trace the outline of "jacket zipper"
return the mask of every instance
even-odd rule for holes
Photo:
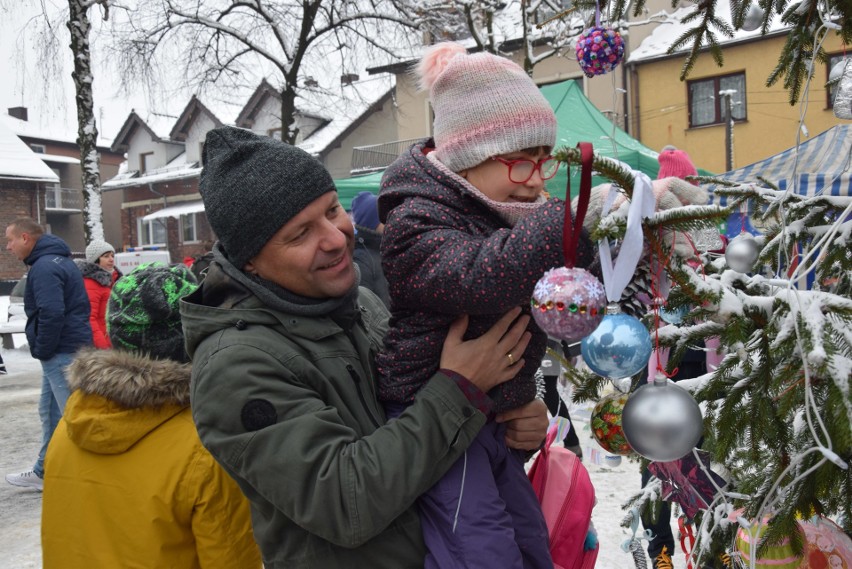
[[[371,421],[376,428],[380,428],[380,424],[375,417],[367,403],[366,399],[363,393],[361,383],[361,379],[357,372],[351,364],[347,364],[346,368],[352,378],[356,384],[358,395],[362,405]]]

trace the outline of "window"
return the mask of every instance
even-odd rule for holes
[[[827,81],[830,77],[830,74],[835,65],[847,58],[846,53],[837,53],[839,54],[830,55],[828,60],[827,71]],[[833,108],[834,100],[839,84],[838,82],[833,86],[829,86],[827,89],[827,108]]]
[[[139,246],[154,245],[166,245],[166,232],[165,219],[156,219],[145,222],[139,218],[138,222]]]
[[[196,213],[191,213],[189,214],[182,214],[180,217],[180,224],[182,240],[183,243],[198,242],[197,234]]]
[[[147,152],[139,154],[139,170],[140,174],[144,174],[149,168],[153,164],[149,164],[149,163],[153,157],[154,152]]]
[[[45,145],[41,144],[38,144],[33,143],[29,144],[30,149],[35,153],[44,154],[46,153],[46,149]]]
[[[735,92],[731,99],[732,106],[731,111],[734,120],[743,120],[747,119],[746,110],[746,85],[744,72],[688,82],[689,112],[689,127],[696,127],[715,124],[722,124],[724,120],[724,98],[719,95],[720,91],[730,90]]]

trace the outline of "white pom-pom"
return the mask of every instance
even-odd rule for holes
[[[453,42],[443,42],[430,47],[426,52],[415,70],[418,77],[419,88],[422,90],[430,90],[450,61],[460,54],[467,54],[466,48],[460,44]]]

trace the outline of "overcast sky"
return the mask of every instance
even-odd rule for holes
[[[76,109],[74,101],[74,86],[71,78],[72,62],[67,30],[62,25],[56,28],[61,37],[59,42],[60,56],[53,66],[39,64],[38,47],[43,40],[39,36],[41,25],[32,19],[41,13],[38,4],[43,3],[49,7],[67,8],[67,3],[54,0],[8,0],[0,6],[0,54],[0,75],[3,79],[0,89],[0,109],[5,116],[9,107],[24,106],[28,108],[29,122],[42,132],[55,135],[59,139],[76,139]],[[102,64],[96,37],[93,44],[95,113],[101,139],[114,139],[132,108],[142,111],[157,109],[168,114],[180,114],[190,97],[176,97],[167,103],[149,102],[137,87],[132,94],[121,94],[118,82]],[[100,11],[96,8],[92,11],[97,18]]]

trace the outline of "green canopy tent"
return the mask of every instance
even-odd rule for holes
[[[340,202],[344,209],[348,211],[351,209],[351,201],[357,194],[363,191],[369,191],[373,193],[378,194],[383,171],[363,175],[344,179],[335,179],[334,183],[337,189]]]
[[[654,180],[659,169],[657,152],[643,145],[624,131],[618,128],[587,99],[577,81],[568,80],[542,87],[541,92],[552,106],[557,117],[558,129],[556,147],[573,147],[579,142],[591,142],[599,155],[620,160],[634,169],[645,173]],[[382,171],[364,176],[335,180],[340,196],[342,205],[348,209],[352,198],[360,191],[378,192]],[[564,199],[567,179],[567,168],[562,166],[556,176],[547,182],[547,189],[553,195]],[[571,191],[574,196],[579,188],[579,167],[571,167]],[[605,178],[593,176],[593,186],[608,182]],[[699,173],[706,175],[712,174],[699,168]]]

